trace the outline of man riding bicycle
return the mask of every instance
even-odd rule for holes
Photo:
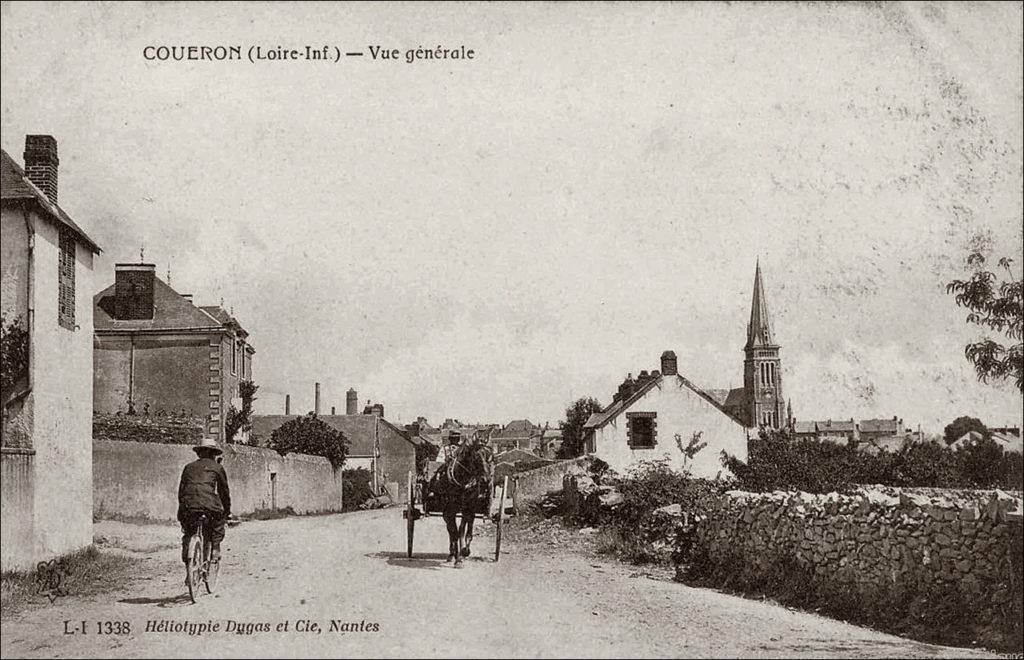
[[[205,514],[207,518],[207,528],[212,546],[211,561],[215,562],[220,560],[220,544],[225,535],[225,522],[231,512],[230,493],[226,473],[217,457],[223,453],[213,438],[204,438],[201,443],[193,448],[199,458],[184,467],[179,485],[178,496],[179,505],[177,517],[182,527],[182,560],[188,566],[188,542],[200,516]]]

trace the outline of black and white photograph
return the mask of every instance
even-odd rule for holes
[[[5,658],[1024,658],[1024,2],[73,2],[5,0],[0,3],[2,445],[0,449],[0,654]]]

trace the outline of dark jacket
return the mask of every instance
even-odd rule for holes
[[[184,510],[208,511],[226,516],[230,515],[231,509],[230,493],[226,473],[221,464],[210,458],[200,458],[184,466],[178,491],[179,517]]]

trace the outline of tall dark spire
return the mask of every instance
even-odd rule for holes
[[[775,344],[771,320],[763,288],[761,272],[758,258],[755,273],[750,320],[748,324],[746,350],[758,346],[774,346]]]

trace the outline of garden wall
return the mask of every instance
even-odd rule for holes
[[[153,520],[174,520],[177,512],[177,490],[182,468],[197,457],[190,447],[181,445],[118,441],[94,441],[93,446],[93,514],[95,519],[114,519],[135,518]],[[223,464],[229,480],[233,514],[244,515],[259,510],[291,508],[298,514],[342,511],[342,472],[333,470],[326,458],[298,454],[281,455],[270,449],[224,444]]]
[[[750,493],[732,490],[715,501],[698,527],[692,554],[705,575],[718,575],[720,583],[771,585],[778,575],[787,576],[820,603],[862,603],[865,608],[907,608],[905,613],[926,620],[942,607],[972,634],[996,647],[1012,646],[1020,637],[1022,602],[1022,509],[1020,492],[911,489],[869,487],[850,495],[815,495],[799,492]]]

